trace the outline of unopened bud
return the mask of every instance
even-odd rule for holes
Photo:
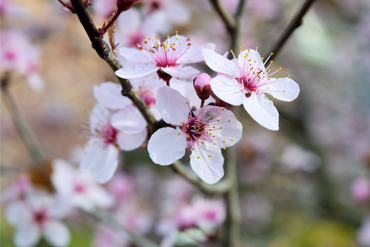
[[[210,84],[211,78],[208,74],[204,73],[201,74],[193,80],[193,85],[198,96],[201,100],[207,100],[212,92],[212,90]]]
[[[131,8],[135,3],[141,1],[139,0],[117,0],[117,4],[118,12],[120,12],[125,11]]]

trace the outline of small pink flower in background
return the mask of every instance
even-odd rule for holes
[[[358,178],[352,183],[351,188],[351,194],[353,199],[358,203],[365,203],[369,201],[370,199],[370,183],[369,179],[365,178]]]
[[[52,182],[57,192],[68,200],[70,200],[71,205],[85,210],[92,210],[97,207],[102,208],[108,208],[112,206],[114,202],[114,198],[104,189],[95,182],[93,176],[89,173],[84,173],[76,169],[69,164],[65,161],[61,159],[54,159],[53,162],[53,173],[51,177]]]
[[[370,247],[370,217],[368,216],[364,221],[361,227],[357,233],[357,239],[361,246],[366,247]]]
[[[296,145],[290,145],[285,148],[282,154],[281,158],[282,166],[283,164],[285,170],[289,172],[294,171],[298,171],[300,170],[308,172],[313,172],[317,169],[320,164],[320,159],[315,153],[305,150],[300,147]]]
[[[97,247],[124,247],[129,246],[130,243],[128,239],[128,236],[124,235],[122,232],[118,232],[117,230],[105,225],[101,224],[98,227],[92,246]]]
[[[30,182],[27,176],[22,174],[16,180],[12,181],[12,183],[8,185],[6,189],[2,192],[1,196],[0,201],[1,204],[5,204],[16,201],[25,199],[28,194],[32,191],[32,187]]]
[[[6,220],[15,228],[14,239],[13,237],[14,243],[17,247],[28,247],[35,246],[39,240],[42,233],[44,237],[51,245],[60,247],[69,245],[70,235],[68,228],[59,220],[67,216],[69,210],[62,204],[65,204],[64,200],[58,200],[45,194],[37,193],[32,194],[28,195],[25,201],[17,201],[8,205],[5,211]]]
[[[14,29],[7,29],[9,30],[2,31],[0,37],[0,60],[3,70],[8,71],[14,70],[18,72],[18,73],[27,77],[27,81],[29,85],[32,89],[36,91],[40,91],[44,89],[44,80],[40,77],[39,72],[38,60],[40,55],[40,49],[32,44],[29,40],[21,31]]]
[[[232,105],[243,105],[245,109],[255,121],[264,127],[271,130],[279,130],[279,114],[272,101],[268,99],[265,95],[266,92],[279,100],[289,102],[295,99],[299,93],[299,87],[296,82],[289,78],[273,78],[270,77],[280,70],[270,73],[272,63],[266,68],[258,52],[254,50],[248,49],[240,52],[238,59],[229,60],[209,49],[204,49],[202,52],[206,63],[211,69],[219,73],[216,77],[211,80],[211,86],[214,93],[222,100]]]
[[[160,75],[163,74],[167,74],[171,77],[182,79],[187,79],[197,75],[199,71],[191,67],[183,67],[184,64],[195,63],[203,61],[203,57],[201,51],[202,49],[206,48],[214,50],[215,46],[210,43],[203,45],[191,45],[190,40],[183,36],[175,35],[176,36],[168,37],[165,42],[161,43],[157,37],[154,41],[150,38],[144,40],[144,47],[138,45],[140,49],[127,48],[123,47],[119,49],[119,53],[128,60],[136,63],[135,67],[129,68],[123,68],[117,71],[116,70],[116,75],[122,78],[130,79],[134,79],[146,77],[156,72]]]
[[[206,106],[195,111],[191,111],[188,98],[183,97],[179,92],[169,87],[165,86],[159,89],[156,104],[158,109],[161,113],[164,121],[169,124],[176,126],[176,128],[167,127],[157,130],[151,137],[148,143],[148,148],[149,154],[154,163],[161,165],[169,165],[181,158],[185,155],[185,149],[189,146],[192,151],[190,158],[190,164],[195,173],[204,181],[211,184],[215,183],[221,179],[224,173],[223,168],[224,159],[220,149],[232,146],[240,140],[242,133],[242,126],[231,111],[215,106]]]
[[[115,197],[116,205],[117,206],[123,203],[127,200],[130,200],[134,193],[134,184],[131,178],[128,176],[122,173],[116,173],[107,185],[107,188],[110,193]]]
[[[104,19],[108,19],[114,13],[112,12],[116,12],[117,8],[116,2],[118,1],[116,0],[95,0],[92,6],[93,9],[96,15],[100,18]]]
[[[90,138],[85,146],[85,154],[80,163],[80,170],[92,170],[94,175],[95,180],[99,183],[105,183],[112,178],[118,164],[118,158],[119,150],[132,150],[139,147],[146,138],[146,133],[139,132],[137,133],[128,133],[124,131],[120,131],[112,126],[111,119],[111,111],[100,104],[96,104],[90,114],[90,133],[87,134],[91,136]]]
[[[279,10],[277,2],[273,0],[251,0],[247,2],[246,6],[250,14],[259,19],[266,20],[271,20],[275,18]]]

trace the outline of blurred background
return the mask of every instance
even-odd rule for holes
[[[300,96],[291,103],[273,101],[280,114],[280,131],[270,131],[257,124],[244,110],[240,109],[240,120],[243,124],[243,139],[236,145],[241,205],[243,219],[242,232],[243,246],[296,247],[339,247],[370,246],[370,19],[370,0],[317,0],[304,18],[303,25],[296,30],[274,60],[274,65],[283,67],[277,76],[289,75],[301,86]],[[48,157],[65,159],[77,165],[80,152],[87,140],[82,134],[81,126],[87,123],[90,110],[96,102],[92,93],[92,87],[106,81],[117,81],[109,66],[97,56],[76,15],[63,10],[58,0],[1,0],[1,39],[5,40],[11,32],[18,32],[30,44],[11,42],[18,47],[29,47],[24,53],[34,49],[32,70],[10,68],[2,56],[1,75],[10,72],[9,90],[34,132]],[[223,23],[207,0],[192,0],[186,1],[144,0],[120,16],[116,24],[116,44],[134,47],[135,42],[142,42],[142,36],[156,35],[163,37],[174,34],[175,30],[191,39],[193,44],[215,43],[217,52],[222,54],[229,49],[229,39]],[[181,199],[169,196],[173,201],[168,203],[172,205],[181,201],[188,202],[198,192],[169,169],[152,164],[145,148],[123,153],[120,167],[136,199],[143,208],[143,213],[152,223],[146,232],[155,232],[158,227],[158,213],[161,198],[177,188],[185,194]],[[288,0],[248,0],[243,14],[241,45],[242,49],[258,47],[261,55],[267,54],[304,1]],[[13,123],[7,108],[1,103],[1,192],[31,164],[30,156]],[[71,246],[105,246],[96,244],[97,229],[88,217],[76,220],[66,219],[72,234]],[[95,0],[89,10],[99,28],[115,9],[115,1]],[[1,246],[12,246],[12,228],[1,217]],[[235,12],[238,0],[223,0],[224,5],[231,13]],[[9,50],[8,45],[2,41],[1,50]],[[207,66],[200,64],[199,68],[207,71]],[[219,246],[208,242],[207,246]]]

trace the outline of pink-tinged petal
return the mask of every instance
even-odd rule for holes
[[[94,202],[94,204],[101,208],[108,208],[114,205],[114,197],[110,194],[104,189],[103,188],[98,186],[94,186],[94,188],[89,190],[90,193],[89,194],[90,199]]]
[[[143,143],[146,139],[147,135],[147,128],[145,128],[140,131],[141,132],[132,133],[128,133],[124,131],[120,131],[118,135],[117,136],[117,145],[118,143],[120,149],[126,151],[130,151],[139,148]]]
[[[66,217],[70,212],[72,207],[71,206],[71,202],[69,196],[71,195],[65,195],[55,194],[52,202],[50,207],[49,207],[47,211],[50,217],[58,219],[62,219]]]
[[[237,80],[233,79],[231,79],[223,75],[219,75],[217,76],[211,80],[211,86],[212,90],[215,94],[218,97],[222,100],[232,105],[236,106],[240,105],[244,102],[245,98],[245,93],[242,86]]]
[[[31,223],[27,223],[19,227],[16,231],[13,237],[14,243],[17,247],[31,247],[36,245],[39,240],[40,236],[40,233],[38,228],[35,224]]]
[[[101,129],[101,127],[109,123],[109,119],[110,111],[100,103],[96,103],[93,108],[90,114],[89,118],[90,128],[90,132],[94,135],[99,135],[96,131]]]
[[[163,10],[157,10],[144,17],[146,18],[143,20],[142,28],[141,32],[146,34],[149,37],[153,37],[158,34],[165,34],[170,32],[172,25],[168,20],[167,13]]]
[[[255,68],[260,68],[264,73],[265,71],[265,67],[263,64],[263,62],[260,55],[258,51],[251,49],[248,52],[248,49],[247,49],[243,51],[238,55],[238,63],[241,68],[245,68],[245,65],[249,63],[249,64],[252,63]],[[251,62],[247,61],[251,58]]]
[[[188,99],[184,97],[177,91],[167,86],[164,86],[159,89],[157,94],[156,105],[158,109],[162,116],[163,120],[167,123],[169,123],[177,125],[181,125],[182,123],[187,121],[189,112],[189,107],[187,103],[188,102],[190,103]]]
[[[67,227],[62,223],[58,221],[50,220],[45,224],[43,231],[44,235],[44,236],[47,241],[54,246],[61,247],[66,246],[69,244],[70,240],[70,233]]]
[[[235,77],[239,77],[239,71],[237,65],[233,62],[224,57],[209,49],[203,49],[202,52],[204,59],[205,63],[214,71],[230,75]]]
[[[166,11],[167,15],[171,18],[170,22],[176,25],[182,25],[186,23],[190,20],[191,16],[191,13],[187,6],[178,1],[168,1],[166,4]]]
[[[53,172],[51,176],[51,180],[53,184],[54,187],[58,193],[63,195],[67,195],[72,192],[73,188],[74,171],[71,165],[65,161],[61,159],[54,159],[52,162],[53,168]]]
[[[162,68],[163,71],[175,78],[180,79],[188,79],[193,77],[199,74],[200,72],[197,70],[189,66],[185,67],[179,66],[175,66],[177,67],[170,67]]]
[[[187,145],[187,138],[186,134],[182,132],[178,127],[177,129],[166,127],[158,130],[152,135],[148,143],[148,150],[150,157],[154,163],[161,165],[169,165],[176,161],[184,156]]]
[[[99,142],[97,142],[101,139],[95,138],[90,138],[88,142],[85,147],[85,152],[83,158],[81,159],[80,166],[80,170],[85,171],[89,171],[95,167],[98,162],[98,159],[103,156],[101,155],[104,153],[104,149],[99,145],[105,145],[103,143],[99,144]]]
[[[119,152],[115,146],[113,145],[108,145],[105,149],[104,147],[104,152],[100,153],[100,158],[99,156],[96,165],[94,169],[94,175],[95,181],[101,184],[108,182],[113,176],[115,171],[118,164],[118,156]]]
[[[27,222],[32,222],[32,216],[30,212],[27,208],[24,202],[19,201],[15,201],[7,206],[5,212],[5,217],[7,221],[10,225],[15,226],[15,227],[20,226]]]
[[[288,102],[292,101],[298,97],[300,90],[299,86],[295,81],[291,79],[286,77],[287,78],[281,78],[277,79],[275,78],[271,78],[268,80],[269,84],[261,87],[258,89],[261,89],[275,98],[279,100]]]
[[[116,32],[119,36],[117,37],[122,38],[123,38],[127,36],[127,35],[131,35],[138,32],[140,28],[141,23],[141,19],[142,19],[140,11],[136,8],[130,8],[129,10],[122,12],[119,16],[116,21]],[[127,23],[131,23],[128,26]]]
[[[151,75],[157,71],[160,68],[153,64],[146,65],[142,64],[135,64],[137,65],[133,68],[123,68],[116,71],[115,74],[119,77],[126,79],[134,79],[143,78]]]
[[[203,119],[211,115],[216,116],[205,122],[211,126],[215,126],[214,130],[210,132],[213,137],[212,139],[217,146],[222,148],[229,147],[234,145],[241,139],[242,135],[242,129],[243,129],[242,125],[236,118],[233,112],[224,108],[219,107],[215,106],[205,106],[204,110],[199,109],[193,113],[200,118]],[[198,116],[198,112],[202,113]]]
[[[98,86],[94,86],[93,89],[93,94],[97,101],[106,107],[112,109],[120,109],[132,104],[131,100],[129,98],[122,96],[121,91],[121,87],[119,84],[111,82],[105,82]]]
[[[205,144],[195,145],[190,158],[190,164],[195,173],[205,182],[209,184],[213,184],[219,181],[223,177],[224,173],[223,167],[224,159],[221,153],[221,149],[211,143],[203,142]]]
[[[250,97],[245,99],[243,105],[245,109],[254,120],[261,125],[266,128],[275,131],[279,129],[279,115],[277,110],[272,101],[267,98],[264,94],[258,94],[253,93]]]
[[[119,49],[119,54],[126,58],[126,59],[134,62],[145,63],[154,63],[152,59],[145,54],[144,51],[141,51],[137,48],[129,48],[123,47]],[[128,77],[127,79],[129,79]]]
[[[194,63],[200,62],[204,60],[202,52],[203,49],[208,49],[213,51],[215,49],[215,45],[212,43],[207,43],[209,44],[190,46],[190,48],[178,61],[177,59],[177,63],[181,64]]]
[[[147,122],[146,121],[140,112],[135,106],[131,105],[122,109],[115,113],[112,117],[111,123],[113,127],[119,130],[123,130],[126,132],[132,133],[136,133],[142,131],[147,126]]]

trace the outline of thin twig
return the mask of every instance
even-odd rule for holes
[[[228,178],[224,178],[219,182],[215,184],[211,185],[204,182],[194,173],[192,172],[183,165],[180,161],[175,161],[171,166],[174,170],[175,171],[187,180],[198,188],[205,193],[210,194],[220,194],[225,193],[229,190],[230,186],[230,182]]]
[[[237,51],[239,47],[238,48],[240,41],[240,34],[242,17],[243,11],[245,6],[246,0],[240,0],[236,13],[234,16],[235,22],[235,28],[229,32],[230,38],[230,49]]]
[[[272,47],[271,52],[265,55],[266,58],[269,57],[270,53],[273,53],[274,57],[277,55],[288,39],[294,31],[296,29],[303,24],[303,17],[307,12],[315,0],[306,0],[306,1],[301,8],[297,13],[293,19],[291,21],[278,40]],[[271,58],[265,62],[267,62],[272,58],[270,57]]]
[[[6,74],[5,76],[1,78],[1,86],[2,98],[6,106],[7,107],[15,125],[20,135],[27,147],[36,165],[40,164],[44,164],[45,158],[42,152],[39,144],[32,130],[28,124],[26,120],[19,110],[13,98],[8,90],[9,78]]]
[[[128,236],[129,240],[135,244],[136,246],[143,247],[158,247],[158,245],[146,238],[146,237],[130,231],[122,226],[112,215],[108,213],[87,211],[83,210],[85,213],[100,221],[101,222],[113,227],[121,232],[126,236]]]
[[[230,32],[234,30],[236,26],[236,22],[234,17],[230,14],[219,0],[210,0],[211,3],[225,24],[226,28],[227,28],[228,32]]]
[[[72,5],[79,19],[85,30],[88,35],[93,47],[101,58],[107,62],[114,72],[118,70],[123,67],[117,58],[110,49],[108,45],[101,39],[98,31],[93,21],[82,0],[71,0]],[[127,97],[131,99],[131,100],[139,110],[147,122],[150,130],[152,133],[158,128],[157,123],[153,115],[141,97],[137,93],[133,88],[129,80],[117,77],[122,87],[122,95]]]

